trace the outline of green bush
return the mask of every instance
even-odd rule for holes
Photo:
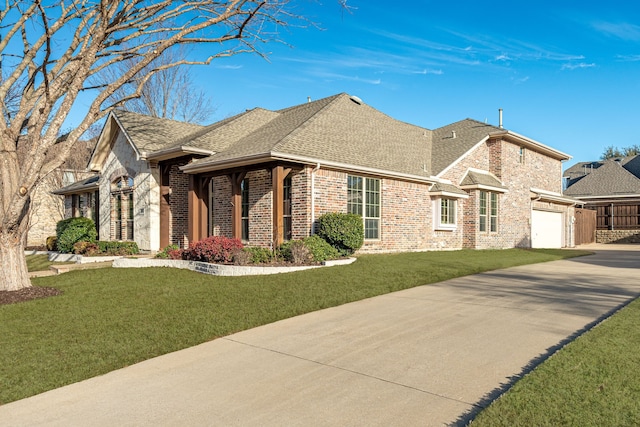
[[[355,214],[336,213],[328,213],[319,217],[317,234],[335,248],[343,255],[351,255],[363,245],[364,241],[364,233],[362,217]]]
[[[91,219],[82,217],[75,217],[59,221],[56,226],[57,244],[57,248],[60,252],[67,253],[72,252],[74,244],[80,241],[84,241],[92,243],[96,241],[97,234],[95,224]]]
[[[139,254],[139,249],[137,243],[132,241],[98,241],[97,244],[99,248],[101,253],[107,255],[117,255],[121,256]]]
[[[259,247],[246,247],[242,249],[250,255],[249,260],[250,264],[266,264],[272,262],[275,258],[275,254],[269,248]]]
[[[73,246],[73,253],[79,255],[92,256],[99,255],[100,251],[99,246],[95,243],[85,241],[76,242]]]
[[[302,240],[292,240],[283,243],[279,248],[279,253],[282,258],[286,261],[296,264],[308,264],[313,261],[311,253]]]
[[[46,238],[46,247],[48,251],[52,251],[56,250],[57,246],[57,237],[55,236],[50,236]]]
[[[339,251],[318,235],[313,235],[303,239],[304,244],[309,250],[312,256],[314,262],[322,262],[328,260],[339,258],[341,255]]]
[[[156,258],[171,259],[182,259],[181,252],[180,253],[181,249],[178,245],[174,244],[172,244],[167,246],[161,251],[156,254]],[[176,258],[176,252],[180,252]]]

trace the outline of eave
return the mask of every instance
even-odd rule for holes
[[[541,153],[558,160],[565,161],[571,159],[572,157],[565,153],[548,146],[537,141],[514,132],[507,130],[493,131],[489,135],[490,139],[504,139],[508,141]]]
[[[180,168],[184,173],[191,174],[195,174],[248,166],[267,162],[276,161],[299,163],[312,166],[318,166],[358,173],[422,183],[433,183],[441,181],[436,177],[432,176],[423,176],[356,165],[330,161],[314,158],[283,153],[273,152],[266,153],[220,161],[203,161],[186,165]]]
[[[558,203],[572,206],[577,204],[581,204],[581,201],[572,197],[564,196],[563,194],[535,188],[531,188],[530,191],[535,194],[532,198],[534,200]]]
[[[141,152],[141,158],[151,161],[163,161],[177,158],[190,155],[210,156],[216,153],[214,151],[190,146],[178,146],[170,148],[147,153],[148,152]]]

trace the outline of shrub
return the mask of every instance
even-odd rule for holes
[[[85,241],[76,242],[73,246],[73,253],[81,255],[92,256],[99,254],[100,250],[99,246],[95,243]]]
[[[280,256],[286,261],[291,262],[295,264],[306,264],[310,263],[313,259],[312,255],[310,251],[302,240],[292,240],[283,243],[279,249]]]
[[[341,255],[339,251],[318,235],[313,235],[303,239],[304,244],[309,250],[314,262],[322,262],[328,260],[339,258]]]
[[[94,222],[91,219],[82,217],[75,217],[59,221],[56,226],[57,242],[57,249],[64,253],[70,253],[73,249],[73,245],[80,241],[86,241],[92,243],[96,241],[97,234]]]
[[[359,215],[340,213],[328,213],[321,216],[318,220],[318,230],[317,234],[344,255],[348,255],[352,254],[362,246],[364,241],[364,232],[362,219]]]
[[[212,236],[190,244],[188,249],[183,252],[183,258],[188,260],[208,262],[232,263],[233,259],[233,254],[234,250],[243,248],[241,241],[235,238],[230,238],[219,236]]]
[[[272,262],[275,258],[275,254],[270,249],[261,247],[246,247],[242,250],[249,254],[248,262],[255,264],[264,264]]]
[[[57,237],[55,236],[50,236],[46,238],[46,247],[48,251],[52,251],[56,250],[57,246]]]
[[[137,243],[132,241],[98,241],[97,244],[101,252],[108,255],[117,255],[121,256],[139,254],[139,249]]]
[[[181,249],[178,245],[172,244],[167,246],[166,247],[156,254],[156,258],[173,259],[182,259],[182,253]],[[176,251],[180,253],[177,254],[177,258],[175,258],[171,255],[176,255]]]
[[[244,248],[242,249],[235,249],[232,254],[233,264],[236,265],[247,265],[251,263],[252,257],[251,252],[246,250],[249,248]]]

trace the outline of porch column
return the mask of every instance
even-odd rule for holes
[[[283,184],[286,177],[290,173],[291,169],[286,169],[282,166],[275,166],[272,170],[272,183],[273,205],[272,212],[273,210],[273,241],[275,248],[284,242],[284,221],[283,217],[284,211],[284,188]]]
[[[241,185],[247,172],[236,172],[228,175],[228,179],[230,180],[232,188],[231,200],[232,212],[232,238],[242,239],[242,204]]]
[[[170,185],[170,176],[169,174],[170,166],[164,165],[160,165],[160,202],[159,206],[160,224],[160,248],[164,248],[170,244],[170,223],[171,219],[170,206],[170,196],[171,192]]]
[[[207,237],[208,212],[205,192],[207,180],[195,175],[189,175],[188,206],[188,238],[190,243],[200,240]]]

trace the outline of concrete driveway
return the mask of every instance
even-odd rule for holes
[[[126,426],[189,425],[296,426],[459,425],[519,377],[573,337],[639,295],[640,246],[590,246],[598,252],[592,256],[500,270],[415,288],[316,312],[260,327],[147,361],[114,372],[0,407],[0,425],[21,426],[56,425]]]

